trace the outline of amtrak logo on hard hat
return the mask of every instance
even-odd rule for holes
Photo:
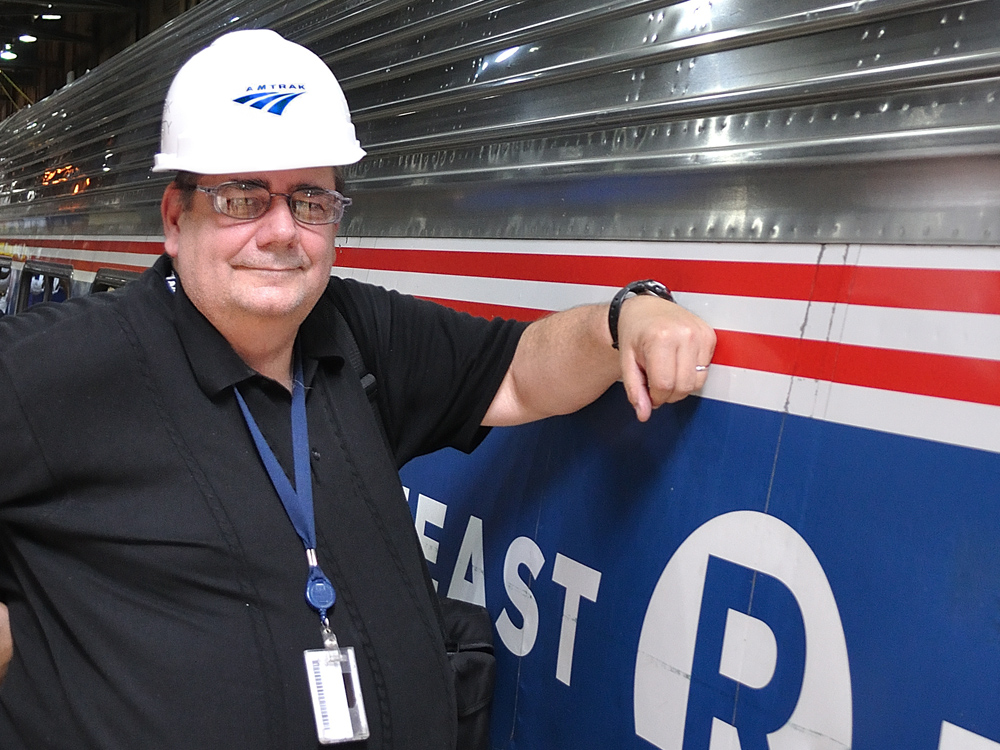
[[[291,101],[305,93],[305,85],[299,84],[261,84],[256,86],[248,86],[246,94],[235,99],[233,101],[240,104],[246,104],[254,108],[266,111],[280,116]]]

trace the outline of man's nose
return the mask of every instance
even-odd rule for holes
[[[268,209],[260,219],[262,232],[261,239],[266,240],[257,244],[269,244],[273,242],[287,243],[297,235],[299,226],[292,213],[290,208],[288,196],[280,194],[274,194]]]

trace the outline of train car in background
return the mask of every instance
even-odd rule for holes
[[[637,424],[619,387],[579,414],[493,433],[472,457],[446,451],[412,462],[402,471],[417,530],[440,593],[486,604],[496,622],[499,675],[492,716],[495,748],[1000,750],[1000,87],[1000,0],[714,1],[578,0],[213,0],[203,3],[58,92],[0,124],[0,296],[9,314],[43,300],[113,288],[153,262],[162,249],[158,208],[165,177],[149,173],[166,86],[183,60],[227,29],[270,27],[320,53],[343,83],[367,158],[347,171],[353,205],[340,230],[336,271],[476,313],[531,319],[579,303],[607,300],[629,280],[657,277],[718,330],[717,353],[704,391]]]

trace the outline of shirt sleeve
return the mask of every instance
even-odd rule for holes
[[[43,458],[43,453],[38,443],[32,422],[21,400],[21,391],[13,377],[10,360],[7,356],[0,358],[0,440],[2,444],[0,451],[0,519],[4,518],[11,505],[28,497],[51,484],[52,478]],[[0,330],[0,343],[7,341]],[[12,353],[8,346],[4,354]]]
[[[503,379],[526,324],[498,318],[489,320],[458,312],[438,304],[347,279],[336,279],[329,292],[337,296],[342,310],[357,339],[362,355],[378,381],[378,400],[398,466],[412,458],[448,446],[469,452],[489,433],[480,425]]]

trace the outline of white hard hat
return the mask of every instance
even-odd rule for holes
[[[174,78],[166,98],[163,115],[160,153],[156,154],[153,171],[181,170],[204,174],[268,171],[353,164],[365,155],[357,139],[343,91],[327,65],[312,52],[270,30],[244,30],[224,34],[185,63]]]

